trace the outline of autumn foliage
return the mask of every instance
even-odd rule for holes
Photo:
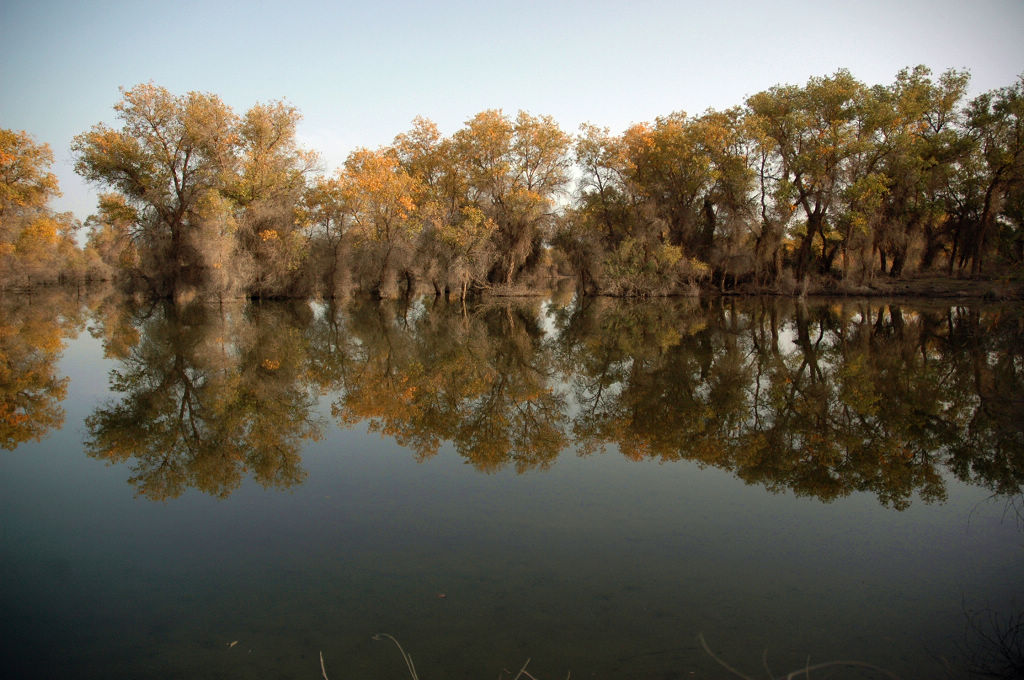
[[[486,109],[448,136],[423,117],[383,148],[354,150],[340,169],[325,174],[316,153],[298,144],[299,111],[287,102],[258,103],[239,115],[214,94],[195,92],[177,95],[149,82],[125,90],[114,108],[118,125],[98,125],[75,138],[72,148],[78,173],[103,190],[96,213],[87,219],[88,243],[80,249],[74,235],[78,222],[45,207],[58,190],[49,148],[24,133],[0,130],[0,278],[5,286],[112,277],[130,289],[158,297],[336,297],[360,290],[385,299],[424,291],[464,298],[480,292],[525,292],[554,277],[573,277],[580,292],[624,296],[691,294],[712,289],[788,293],[815,291],[872,292],[878,282],[930,271],[949,277],[1019,276],[1024,256],[1024,80],[966,100],[969,74],[954,69],[936,76],[924,66],[901,70],[890,84],[868,86],[844,70],[797,85],[775,85],[724,111],[674,112],[616,133],[587,123],[570,136],[549,116]]]

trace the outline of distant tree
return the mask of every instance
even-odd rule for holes
[[[676,292],[716,268],[722,283],[730,272],[734,278],[752,267],[749,256],[742,264],[755,207],[751,198],[754,176],[747,163],[747,140],[743,134],[741,112],[737,109],[724,112],[710,111],[694,119],[681,112],[629,127],[622,136],[614,137],[594,126],[583,126],[576,145],[576,160],[582,172],[576,208],[567,214],[556,242],[564,248],[584,284],[589,277],[594,287],[610,293],[643,295]]]
[[[740,109],[721,112],[711,110],[694,119],[681,112],[657,119],[653,125],[633,126],[624,136],[627,157],[626,176],[631,188],[664,232],[664,240],[668,245],[682,249],[680,255],[716,266],[724,276],[727,270],[737,268],[733,261],[746,238],[747,224],[753,215],[751,196],[753,175],[747,165]]]
[[[303,220],[310,234],[312,253],[310,262],[317,270],[323,290],[328,297],[347,294],[353,287],[350,256],[351,248],[352,206],[343,186],[344,180],[343,171],[332,177],[316,177],[307,188],[302,203],[304,214]]]
[[[127,203],[122,195],[114,193],[104,193],[99,198],[97,212],[88,218],[85,225],[88,231],[87,250],[95,255],[105,267],[104,274],[110,277],[123,278],[141,277],[139,257],[135,239],[135,232],[137,228],[137,211]]]
[[[22,213],[42,208],[50,200],[60,194],[57,178],[49,169],[53,162],[53,155],[48,144],[37,144],[27,132],[0,129],[0,225],[6,230],[11,219]]]
[[[498,225],[480,206],[470,184],[468,166],[453,139],[443,138],[433,122],[422,118],[416,118],[411,130],[396,137],[393,146],[405,170],[418,180],[420,192],[416,200],[423,228],[420,234],[416,255],[421,275],[432,285],[436,294],[455,289],[461,298],[465,299],[471,286],[485,285],[487,272],[493,260],[492,238]]]
[[[577,279],[577,288],[583,295],[600,289],[605,259],[621,240],[624,234],[631,232],[635,216],[633,201],[625,186],[626,161],[621,139],[611,135],[608,129],[586,123],[581,126],[574,145],[574,160],[579,173],[574,204],[565,212],[559,223],[553,242],[564,254]]]
[[[968,148],[968,141],[962,131],[961,103],[970,77],[966,72],[951,70],[944,73],[935,81],[925,66],[899,71],[894,83],[887,88],[875,87],[878,143],[882,149],[881,171],[885,178],[885,190],[880,197],[879,222],[869,225],[870,215],[864,215],[863,225],[874,230],[873,248],[878,254],[882,271],[896,277],[901,276],[911,249],[917,244],[922,248],[921,265],[928,268],[944,245],[948,212],[947,188]]]
[[[805,221],[795,226],[793,235],[797,240],[794,267],[797,278],[802,279],[814,270],[829,271],[844,242],[841,231],[837,229],[836,213],[844,199],[844,192],[853,178],[863,179],[874,171],[873,160],[864,157],[872,153],[873,131],[862,114],[867,88],[844,69],[831,76],[810,79],[806,86],[776,86],[747,98],[749,124],[762,144],[767,144],[770,160],[775,169],[770,176],[775,185],[771,191],[778,199],[789,202],[791,212],[801,207]]]

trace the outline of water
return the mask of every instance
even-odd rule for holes
[[[700,646],[699,633],[718,657],[751,676],[779,673],[846,658],[874,664],[907,678],[959,677],[996,656],[980,635],[1013,622],[1023,606],[1021,508],[1022,323],[1019,310],[994,307],[934,307],[855,302],[805,307],[774,300],[648,303],[521,301],[466,310],[422,301],[410,306],[355,303],[339,310],[304,304],[191,308],[133,307],[107,298],[38,297],[2,303],[6,451],[0,452],[0,591],[4,677],[320,677],[321,651],[329,678],[408,678],[399,650],[372,635],[389,632],[403,644],[423,678],[513,677],[526,660],[537,678],[733,678]],[[834,671],[829,677],[872,677],[859,670]]]

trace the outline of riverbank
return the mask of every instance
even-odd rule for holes
[[[892,297],[930,299],[954,299],[999,301],[1024,300],[1024,281],[1020,277],[958,278],[932,273],[923,273],[895,279],[884,277],[878,277],[862,285],[853,285],[837,282],[833,285],[825,284],[809,288],[808,294],[823,295],[839,295],[877,297]]]
[[[809,281],[805,292],[791,282],[788,286],[760,286],[745,284],[723,291],[714,286],[691,286],[686,292],[680,291],[670,295],[632,296],[613,295],[606,293],[590,293],[596,297],[656,297],[705,296],[709,297],[726,296],[732,297],[765,296],[798,297],[802,294],[814,297],[855,297],[999,301],[1024,300],[1024,279],[1021,275],[978,278],[960,278],[931,272],[909,275],[896,279],[880,276],[861,284],[830,279]],[[548,297],[568,299],[576,293],[576,281],[574,277],[559,276],[529,285],[494,286],[479,292],[486,298],[525,298]],[[47,291],[71,290],[80,295],[87,292],[91,295],[110,289],[110,281],[88,281],[71,284],[41,284],[33,286],[1,288],[6,294],[32,295]],[[433,292],[420,285],[415,294],[428,296]]]
[[[916,299],[1001,301],[1024,300],[1024,280],[1019,276],[995,276],[983,278],[958,278],[930,272],[909,275],[896,279],[880,276],[861,284],[830,279],[809,281],[805,291],[799,286],[760,286],[745,284],[723,291],[712,285],[693,286],[685,293],[681,291],[667,296],[672,297],[686,296],[729,297],[763,296],[798,297],[802,295],[817,297],[837,297],[907,298]],[[575,293],[576,279],[569,277],[560,277],[549,280],[546,284],[491,287],[484,292],[485,297],[500,298],[534,297],[548,295],[563,297]],[[589,294],[597,297],[667,297],[662,295],[642,296],[622,296],[599,292]]]

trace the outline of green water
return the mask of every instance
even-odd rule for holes
[[[536,678],[733,678],[697,642],[700,633],[717,656],[753,677],[781,674],[812,664],[847,658],[877,665],[906,678],[965,677],[971,666],[999,661],[982,636],[1024,611],[1024,538],[1020,519],[1024,458],[1024,322],[1018,308],[929,306],[855,301],[800,305],[784,300],[630,302],[502,301],[468,308],[440,303],[211,305],[180,309],[50,293],[0,302],[0,415],[0,599],[3,677],[321,678],[320,652],[330,679],[409,677],[396,647],[371,636],[386,631],[401,641],[423,679],[513,677],[526,660]],[[861,671],[831,669],[829,677],[873,677]]]

